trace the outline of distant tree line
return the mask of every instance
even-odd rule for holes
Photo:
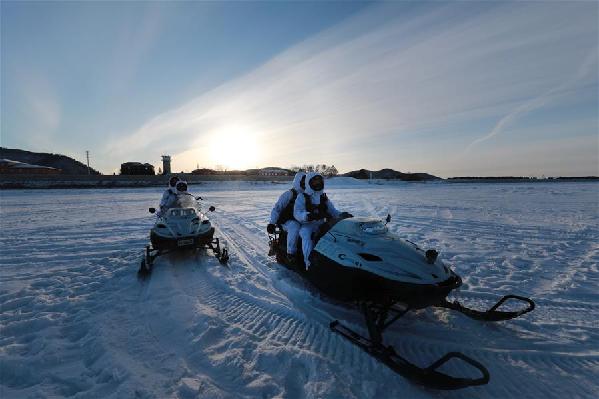
[[[337,169],[334,165],[318,164],[307,164],[300,166],[292,166],[288,168],[277,168],[275,167],[258,169],[238,170],[225,170],[223,166],[217,165],[215,169],[205,168],[198,168],[190,172],[195,175],[246,175],[251,176],[260,175],[269,169],[279,170],[282,174],[293,175],[299,171],[316,172],[328,177],[337,176],[339,173]]]
[[[321,174],[324,176],[330,177],[337,176],[339,173],[337,169],[333,164],[329,166],[325,164],[306,164],[301,166],[293,166],[289,168],[293,173],[297,173],[299,171],[312,172],[316,172]]]

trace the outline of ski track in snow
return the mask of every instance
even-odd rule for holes
[[[412,384],[328,329],[329,322],[334,319],[365,333],[358,310],[321,296],[314,288],[267,256],[268,242],[265,226],[272,204],[286,186],[278,184],[218,183],[190,187],[218,208],[211,218],[232,256],[227,266],[221,266],[211,254],[174,254],[157,259],[152,277],[141,282],[135,275],[153,218],[145,211],[159,199],[159,189],[0,191],[1,243],[0,278],[0,397],[5,398],[197,398],[305,398],[478,397],[501,398],[590,398],[599,396],[599,300],[597,290],[599,279],[598,187],[597,183],[511,184],[350,184],[347,179],[330,183],[329,195],[338,208],[358,215],[379,216],[392,215],[391,230],[423,247],[435,247],[464,279],[464,286],[453,296],[473,307],[484,308],[506,293],[524,294],[534,299],[538,308],[519,319],[493,324],[478,322],[447,310],[429,309],[408,313],[385,333],[385,340],[414,363],[424,366],[449,351],[461,351],[485,364],[492,376],[489,385],[456,391],[435,391]],[[455,375],[472,375],[464,363],[450,362],[442,370]]]

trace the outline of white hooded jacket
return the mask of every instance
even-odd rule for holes
[[[276,203],[271,212],[269,223],[272,224],[276,224],[281,214],[285,209],[289,203],[293,198],[293,194],[291,190],[287,190],[280,196]],[[302,189],[300,184],[302,177],[306,175],[305,172],[296,172],[292,185],[292,189],[295,189],[297,193],[297,197],[296,201],[301,197],[304,190]]]
[[[308,221],[307,218],[309,213],[306,209],[306,202],[304,196],[300,195],[296,200],[294,208],[294,215],[295,219],[302,223],[313,223],[311,222],[319,223],[323,220]],[[318,191],[314,191],[309,184],[310,180],[316,176],[323,176],[319,173],[315,172],[311,172],[306,175],[305,184],[305,194],[308,195],[312,204],[316,205],[320,204],[321,196],[324,192],[324,190]],[[340,213],[334,206],[331,200],[328,198],[327,205],[327,212],[334,218],[338,217]]]
[[[162,208],[166,206],[170,203],[172,198],[174,198],[175,195],[176,197],[176,188],[172,187],[169,187],[163,194],[162,198],[160,202],[160,208]]]
[[[175,186],[170,185],[170,181],[169,183],[169,188],[164,192],[159,205],[159,210],[157,214],[157,216],[161,216],[161,215],[168,207],[174,200],[176,197],[177,191]],[[178,179],[177,182],[179,181]]]

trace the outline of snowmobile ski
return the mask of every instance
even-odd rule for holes
[[[393,347],[374,342],[341,324],[336,320],[330,323],[331,330],[340,334],[345,338],[371,355],[405,378],[417,384],[436,389],[449,390],[454,390],[474,386],[488,384],[490,377],[489,372],[482,364],[460,352],[449,352],[427,367],[423,368],[415,365],[396,353]],[[480,372],[482,376],[478,378],[464,378],[451,376],[436,370],[451,359],[459,359],[467,363]]]
[[[499,321],[512,319],[520,316],[534,310],[536,304],[529,298],[516,295],[505,295],[494,305],[486,311],[480,311],[468,308],[464,306],[456,300],[452,302],[445,300],[434,306],[455,310],[473,319],[485,321]],[[500,306],[510,299],[521,301],[527,303],[528,307],[517,311],[503,311],[497,310]]]

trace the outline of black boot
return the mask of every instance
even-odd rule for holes
[[[296,254],[287,254],[287,256],[286,261],[289,266],[295,267],[298,263],[298,259]]]

